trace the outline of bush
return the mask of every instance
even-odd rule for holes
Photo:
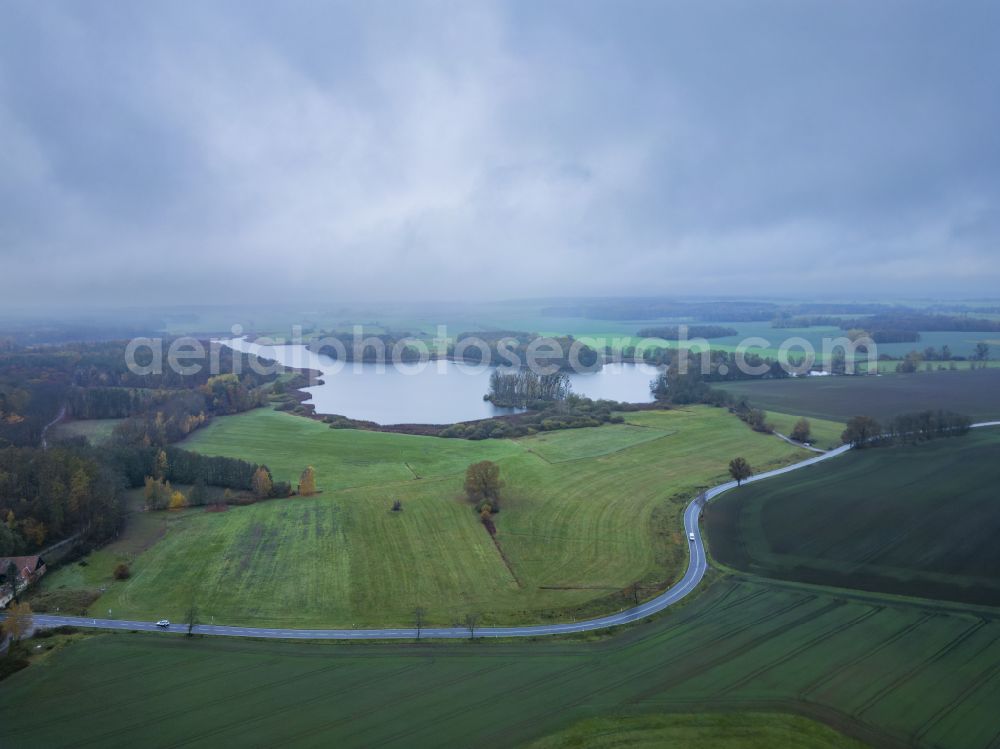
[[[0,659],[0,681],[11,675],[29,666],[27,658],[12,653],[5,657]]]
[[[114,579],[119,580],[125,580],[129,578],[131,574],[129,566],[124,563],[119,563],[115,568],[113,572]]]
[[[44,639],[59,635],[71,635],[79,632],[78,628],[68,625],[61,625],[53,628],[41,628],[36,630],[32,636],[33,639]]]

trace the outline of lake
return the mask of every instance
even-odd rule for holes
[[[319,414],[339,414],[355,419],[372,421],[382,424],[418,423],[423,424],[442,424],[486,418],[515,412],[514,409],[499,408],[482,399],[487,391],[491,368],[472,366],[446,360],[434,361],[412,365],[384,365],[343,362],[310,351],[303,345],[262,346],[242,339],[222,341],[234,349],[258,355],[290,367],[312,369],[322,372],[322,384],[304,389],[311,396],[305,403],[314,405]],[[656,368],[641,364],[612,364],[595,373],[569,374],[573,393],[593,398],[632,402],[650,402],[649,382],[657,375]]]

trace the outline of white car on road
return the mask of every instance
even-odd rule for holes
[[[169,628],[170,624],[169,620],[163,619],[156,622],[156,626],[163,628]]]
[[[693,542],[694,540],[695,542],[695,535],[692,531],[690,534],[689,532],[689,541]]]

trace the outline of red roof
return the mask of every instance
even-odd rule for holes
[[[27,556],[21,556],[0,558],[0,575],[5,574],[8,567],[12,561],[18,570],[19,575],[24,576],[25,572],[29,574],[34,573],[39,566],[44,566],[44,562],[39,555],[31,555]]]

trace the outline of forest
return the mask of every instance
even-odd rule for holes
[[[182,484],[201,484],[248,491],[258,465],[226,458],[209,458],[169,446],[218,415],[233,414],[264,404],[278,375],[257,373],[251,366],[251,356],[224,348],[216,353],[222,374],[212,374],[206,365],[200,371],[182,375],[165,366],[163,373],[136,374],[126,367],[125,341],[37,346],[20,346],[8,338],[0,355],[0,556],[36,551],[62,539],[78,535],[82,544],[100,544],[117,534],[125,514],[124,491],[143,486],[146,477],[162,474],[162,479]],[[110,444],[98,450],[79,439],[47,444],[43,437],[47,425],[61,417],[80,419],[125,419],[114,430]],[[165,455],[165,469],[156,462],[160,454]]]
[[[688,325],[686,329],[685,338],[689,339],[698,338],[719,338],[739,335],[735,328],[715,325]],[[670,326],[659,326],[640,329],[637,334],[640,338],[660,338],[670,340],[680,339],[680,327],[675,325]]]
[[[541,365],[552,365],[564,371],[579,371],[601,367],[598,351],[569,336],[547,338],[521,331],[498,330],[494,331],[462,332],[441,351],[432,344],[407,333],[368,334],[361,338],[345,333],[327,334],[308,346],[311,351],[349,362],[378,363],[414,363],[424,360],[444,357],[471,365],[512,366],[524,365],[532,355]]]

